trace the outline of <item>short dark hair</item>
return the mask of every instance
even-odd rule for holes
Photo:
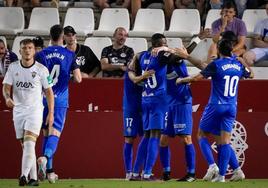
[[[20,45],[24,44],[22,45],[24,45],[32,43],[34,46],[34,43],[32,39],[28,38],[24,39],[20,41]]]
[[[33,39],[33,40],[35,47],[39,47],[43,48],[44,46],[44,39],[43,41],[42,37],[38,36],[34,38]]]
[[[237,44],[238,43],[238,39],[237,35],[234,35],[236,34],[232,31],[225,31],[221,33],[222,39],[225,39],[231,41],[233,45]]]
[[[221,9],[228,9],[233,8],[237,14],[237,7],[235,2],[233,1],[235,0],[224,0],[222,6],[221,4]]]
[[[232,55],[233,45],[231,41],[230,40],[222,39],[218,41],[217,46],[220,54],[222,54],[222,55],[231,57]]]
[[[151,39],[152,47],[159,47],[163,45],[163,43],[162,39],[165,38],[163,39],[167,38],[162,34],[158,33],[156,33],[152,35]]]
[[[55,41],[59,40],[60,37],[63,33],[63,28],[58,24],[53,26],[50,28],[50,36],[53,41]]]

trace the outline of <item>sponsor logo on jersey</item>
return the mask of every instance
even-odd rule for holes
[[[17,81],[16,84],[17,87],[20,88],[34,88],[33,84],[31,82],[27,82]]]
[[[126,57],[126,53],[122,53],[119,55],[123,58],[125,58]]]

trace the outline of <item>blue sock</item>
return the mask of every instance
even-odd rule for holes
[[[195,149],[193,144],[188,144],[190,145],[185,145],[185,155],[187,166],[187,172],[190,173],[194,174],[195,172],[195,155],[196,157]]]
[[[133,144],[125,143],[124,145],[124,149],[123,153],[125,168],[126,173],[132,172],[132,166],[133,150]]]
[[[49,137],[48,135],[47,143],[45,149],[44,156],[46,156],[48,160],[47,165],[47,169],[52,169],[52,158],[57,148],[59,140],[59,137],[58,137],[54,135],[50,135]]]
[[[160,155],[160,159],[164,172],[170,171],[171,170],[170,165],[170,161],[171,155],[169,146],[164,146],[166,147],[160,147],[159,153]]]
[[[225,145],[221,145],[220,153],[218,154],[220,154],[219,169],[219,173],[221,176],[225,176],[225,174],[227,170],[228,165],[230,158],[230,145],[228,144],[223,144]]]
[[[153,137],[149,139],[147,153],[146,165],[145,166],[144,174],[148,175],[152,174],[152,169],[156,161],[158,153],[160,138],[157,138]]]
[[[236,156],[234,149],[230,146],[230,159],[229,163],[230,167],[234,170],[238,168],[239,168],[239,163]]]
[[[47,161],[47,165],[46,166],[47,170],[52,170],[53,168],[53,158],[48,158]]]
[[[136,159],[134,164],[133,173],[139,173],[141,168],[142,168],[142,166],[145,162],[146,159],[147,149],[149,138],[145,137],[143,137],[139,144],[137,151]]]
[[[217,152],[218,150],[217,161],[219,165],[220,158],[221,146],[222,145],[217,145]]]
[[[215,163],[213,155],[211,149],[210,145],[207,139],[208,138],[202,138],[200,139],[199,140],[199,145],[202,153],[204,157],[208,163],[210,165]]]
[[[44,136],[43,139],[42,152],[43,156],[44,155],[47,142],[48,138],[48,136]]]

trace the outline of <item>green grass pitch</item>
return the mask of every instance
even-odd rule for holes
[[[166,182],[159,181],[155,182],[139,182],[127,181],[120,179],[62,179],[54,184],[50,184],[46,181],[40,183],[39,187],[44,188],[268,188],[268,179],[250,179],[240,182],[213,183],[209,182],[204,182],[200,180],[191,183],[181,182],[177,182],[173,180]],[[5,188],[18,187],[18,180],[12,179],[0,179],[0,188]]]

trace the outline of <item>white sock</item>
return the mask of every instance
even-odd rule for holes
[[[34,152],[34,161],[32,165],[32,167],[30,171],[30,179],[38,180],[37,179],[37,170],[36,159],[36,155]]]
[[[30,141],[24,141],[23,146],[24,146],[23,148],[22,165],[22,175],[20,176],[24,176],[23,175],[27,178],[32,167],[34,162],[35,162],[35,143],[36,142],[28,140]]]

